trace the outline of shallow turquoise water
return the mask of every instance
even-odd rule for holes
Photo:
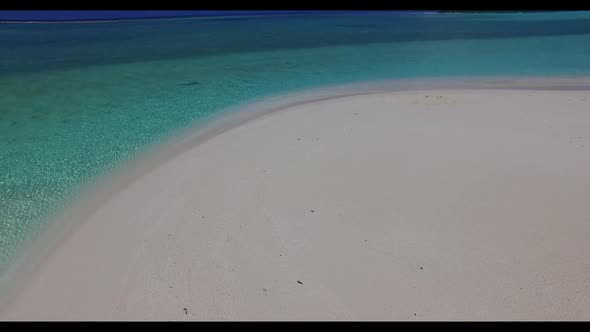
[[[46,225],[48,214],[59,209],[90,180],[171,134],[221,112],[228,107],[276,94],[325,85],[369,80],[417,77],[480,76],[553,76],[590,75],[590,12],[565,13],[493,14],[431,14],[351,13],[138,22],[88,24],[0,24],[0,274],[6,268],[25,242]]]

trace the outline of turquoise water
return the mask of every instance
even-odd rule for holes
[[[590,12],[495,14],[436,14],[348,13],[310,14],[87,24],[0,24],[0,274],[4,271],[25,243],[48,224],[48,216],[61,208],[91,180],[150,146],[229,107],[267,96],[325,85],[380,79],[463,76],[569,76],[590,74]]]

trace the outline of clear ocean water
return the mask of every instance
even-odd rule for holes
[[[61,209],[92,180],[150,146],[229,107],[268,96],[326,85],[372,80],[420,77],[487,76],[569,76],[590,74],[590,12],[473,14],[362,13],[326,13],[95,23],[37,24],[0,24],[0,275],[30,239],[48,225],[48,216]]]

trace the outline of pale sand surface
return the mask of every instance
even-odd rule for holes
[[[380,93],[345,97],[298,105],[258,117],[192,146],[126,184],[97,207],[51,255],[30,282],[0,316],[4,320],[94,320],[139,319],[338,320],[532,320],[590,319],[590,93],[586,91],[504,90],[472,90],[455,89]]]

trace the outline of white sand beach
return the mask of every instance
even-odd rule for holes
[[[590,316],[590,97],[589,90],[433,89],[348,96],[291,106],[260,116],[200,141],[131,179],[93,209],[51,254],[30,280],[0,314],[0,320],[587,320]]]

